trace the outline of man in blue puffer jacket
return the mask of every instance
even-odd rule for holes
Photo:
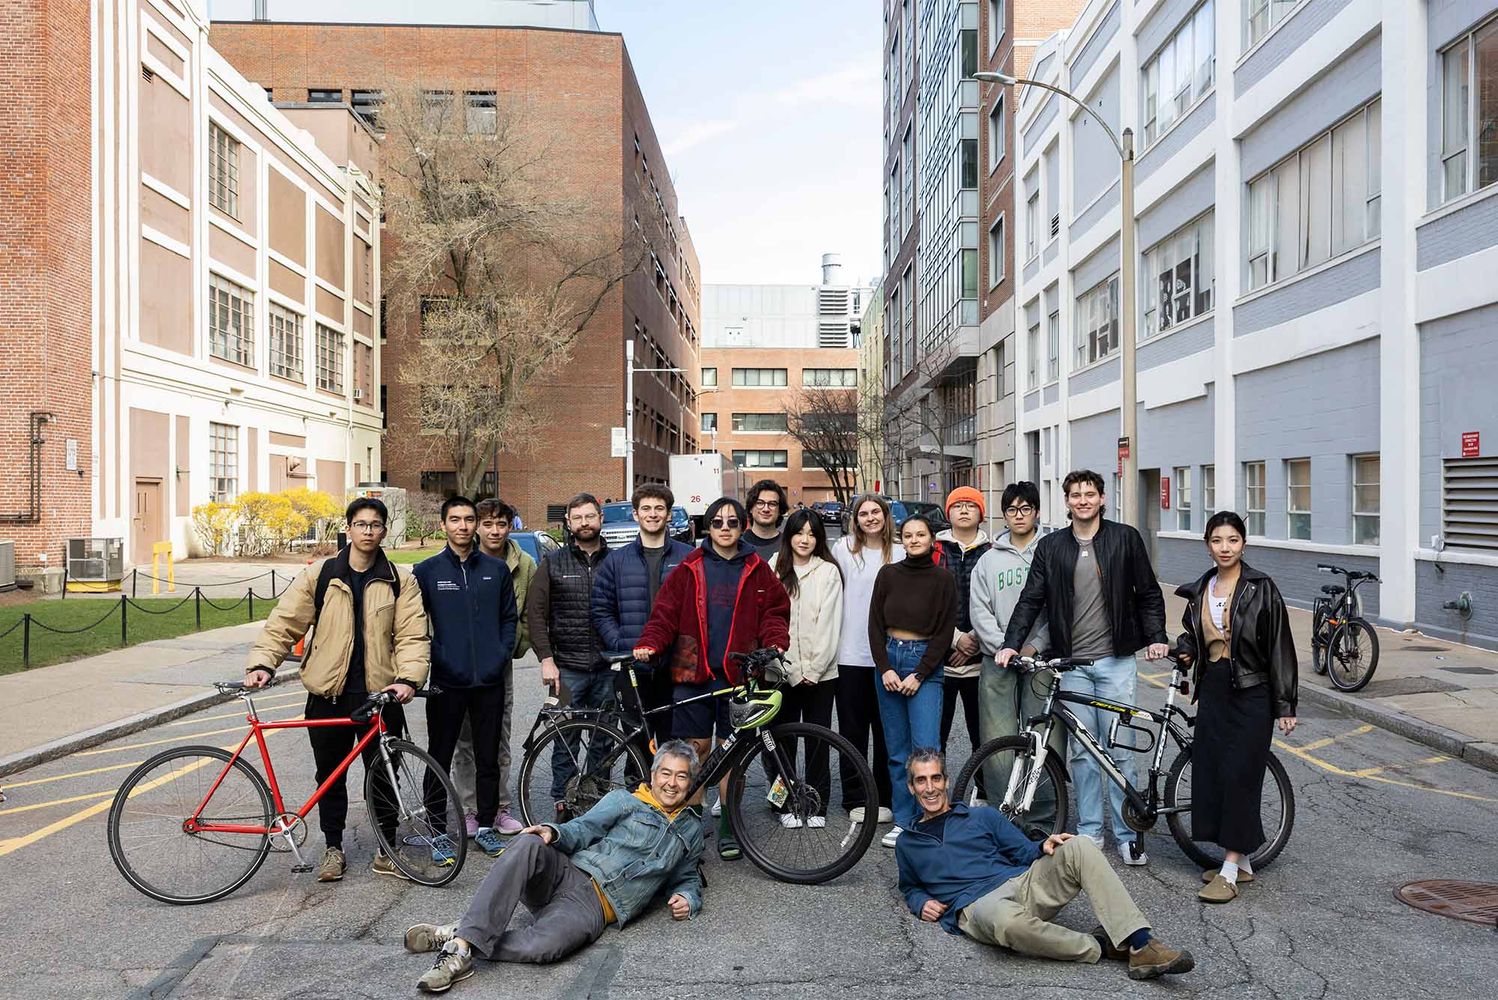
[[[640,534],[639,539],[610,552],[596,571],[591,596],[591,617],[602,651],[633,650],[648,620],[662,582],[692,550],[688,545],[670,538],[667,534],[674,497],[670,489],[657,483],[638,486],[631,499]],[[672,687],[670,672],[665,669],[643,671],[639,693],[645,708],[650,710],[670,703]],[[650,717],[651,729],[658,743],[671,736],[669,711]]]
[[[442,526],[448,542],[442,551],[419,563],[414,570],[432,630],[432,693],[427,700],[429,751],[444,769],[450,768],[465,716],[469,721],[474,743],[478,829],[474,841],[490,856],[498,855],[503,845],[493,827],[499,804],[499,753],[506,677],[511,669],[518,617],[511,573],[503,561],[483,553],[475,544],[477,517],[475,503],[461,496],[446,500],[441,509]],[[426,791],[426,807],[439,817],[447,814],[446,792],[436,783]],[[433,845],[434,859],[440,861],[439,852],[451,850],[440,836]],[[448,831],[452,836],[465,836],[466,830]]]
[[[417,953],[441,950],[432,968],[417,982],[423,992],[441,992],[474,973],[473,953],[494,961],[542,963],[556,962],[598,939],[609,924],[621,927],[639,914],[660,894],[667,894],[667,907],[674,920],[688,920],[702,909],[702,881],[698,865],[703,849],[701,814],[684,805],[699,766],[692,747],[683,741],[670,741],[655,754],[648,786],[642,784],[633,794],[615,788],[582,816],[561,825],[548,824],[528,827],[510,845],[491,868],[460,922],[449,925],[417,924],[405,931],[405,948]],[[534,923],[512,930],[507,929],[515,909],[522,901],[536,916]]]

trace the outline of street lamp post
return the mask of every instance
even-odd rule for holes
[[[1121,477],[1120,518],[1124,523],[1137,524],[1139,508],[1138,487],[1137,372],[1135,238],[1133,223],[1134,209],[1134,150],[1132,129],[1124,129],[1121,138],[1083,101],[1075,95],[1051,84],[998,72],[974,73],[976,80],[1008,86],[1020,85],[1033,86],[1057,94],[1091,114],[1115,146],[1122,163],[1121,192],[1121,321]]]
[[[653,368],[636,368],[634,364],[634,343],[631,337],[624,342],[625,353],[626,395],[624,413],[624,425],[626,436],[624,499],[628,499],[633,493],[634,463],[633,408],[633,394],[634,376],[635,372],[652,373],[683,373],[684,369],[677,367]]]

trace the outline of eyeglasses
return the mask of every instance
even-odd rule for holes
[[[779,508],[779,503],[778,499],[760,499],[753,502],[753,506],[757,507],[772,508]]]
[[[1021,517],[1034,515],[1036,512],[1036,508],[1027,505],[1025,506],[1018,506],[1006,508],[1003,512],[1007,515]]]
[[[710,527],[714,529],[738,529],[740,526],[740,521],[736,519],[722,520],[724,519],[715,519],[710,522]]]
[[[362,522],[350,522],[349,527],[350,531],[362,531],[368,533],[376,533],[385,529],[385,523],[380,521],[366,521]]]

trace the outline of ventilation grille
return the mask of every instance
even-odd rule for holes
[[[1470,459],[1444,459],[1443,464],[1443,531],[1445,547],[1498,552],[1498,457]]]

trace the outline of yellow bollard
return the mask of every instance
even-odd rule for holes
[[[158,567],[159,561],[164,558],[167,572],[168,593],[175,593],[173,556],[172,558],[173,545],[170,541],[155,543],[152,548],[152,595],[160,594],[160,575]]]

